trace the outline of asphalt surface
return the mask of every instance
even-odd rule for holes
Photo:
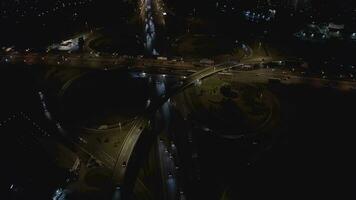
[[[145,129],[150,123],[149,116],[159,108],[173,96],[186,88],[191,86],[200,80],[215,74],[222,73],[227,76],[233,76],[241,80],[246,79],[252,79],[256,82],[267,82],[272,79],[277,80],[284,84],[291,84],[308,83],[320,87],[332,87],[342,90],[356,89],[356,83],[351,81],[346,81],[330,80],[313,77],[299,76],[293,73],[284,73],[280,70],[264,69],[241,69],[245,64],[234,62],[228,62],[218,65],[205,68],[192,74],[179,82],[154,102],[150,104],[146,111],[142,116],[138,116],[132,123],[131,127],[126,134],[118,133],[124,137],[119,150],[113,149],[117,153],[113,155],[108,154],[104,151],[99,150],[93,151],[88,151],[86,147],[94,144],[75,144],[78,149],[89,157],[100,161],[107,167],[113,170],[113,179],[117,185],[122,185],[125,181],[126,175],[128,170],[127,166],[129,163],[138,141],[142,136]],[[28,65],[33,65],[37,64],[46,65],[53,65],[71,67],[84,67],[94,69],[109,70],[127,64],[128,60],[134,61],[133,66],[144,69],[148,64],[157,65],[163,67],[191,70],[196,70],[196,66],[192,63],[185,63],[165,61],[159,61],[151,59],[137,59],[117,57],[110,55],[100,55],[86,54],[82,55],[72,54],[39,54],[35,53],[19,54],[14,53],[6,55],[0,55],[1,62],[11,64],[22,63]],[[174,183],[174,179],[168,177],[169,190],[172,190],[171,194],[175,194]],[[167,165],[169,161],[164,164]]]

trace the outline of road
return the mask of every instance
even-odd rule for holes
[[[155,133],[151,133],[147,128],[149,126],[151,117],[171,96],[176,94],[181,91],[181,90],[194,84],[196,80],[202,79],[229,68],[239,66],[235,64],[231,65],[224,64],[214,67],[207,68],[201,71],[196,73],[189,77],[185,79],[184,83],[178,88],[177,87],[173,89],[159,97],[156,101],[151,103],[147,109],[145,113],[135,119],[132,123],[131,128],[127,132],[124,137],[122,144],[120,148],[116,153],[116,155],[110,155],[105,152],[100,150],[93,151],[89,152],[92,157],[102,162],[108,168],[112,169],[113,173],[112,177],[115,183],[120,186],[124,189],[131,190],[130,188],[125,188],[125,185],[131,185],[134,180],[130,177],[131,171],[130,173],[131,166],[136,159],[132,156],[136,150],[140,148],[138,145],[140,139],[146,134],[153,134],[148,137],[156,137]],[[168,189],[172,192],[168,193],[171,200],[176,194],[175,190],[173,186],[175,182],[172,175],[167,178]],[[170,162],[166,161],[164,165],[171,166],[166,169],[171,169],[174,165]],[[136,152],[135,157],[140,158],[145,157],[145,155],[138,155]],[[84,147],[91,144],[83,144],[79,148],[87,149]],[[166,159],[166,156],[162,158]]]
[[[261,73],[258,73],[251,71],[238,71],[244,64],[236,63],[226,63],[212,67],[206,68],[193,74],[185,79],[180,83],[170,89],[164,94],[154,102],[151,103],[146,112],[145,116],[149,116],[162,106],[166,102],[173,96],[188,87],[192,85],[197,81],[208,77],[214,74],[228,70],[233,69],[236,73],[249,74],[251,79],[252,77],[254,81],[257,73],[258,77],[262,77]],[[127,137],[124,148],[121,151],[119,156],[118,163],[128,162],[140,136],[144,130],[141,128],[148,124],[147,123],[148,118],[146,117],[143,118],[139,117],[136,122],[132,129]],[[279,74],[267,73],[263,74],[263,80],[265,81],[274,78],[278,75],[279,77],[283,75],[283,73]],[[126,169],[124,165],[118,165],[117,171],[118,170],[122,172],[118,173],[124,177]],[[321,79],[313,78],[312,80],[318,81],[322,83],[328,81]],[[300,80],[307,80],[308,78],[295,77],[295,79]],[[350,85],[356,86],[356,82],[346,82]],[[293,78],[286,80],[292,83]]]
[[[133,156],[135,151],[139,148],[138,143],[144,134],[151,134],[148,129],[151,117],[160,107],[172,97],[188,87],[192,86],[198,81],[218,73],[222,73],[233,76],[242,80],[249,80],[267,82],[271,79],[277,79],[286,84],[291,84],[304,82],[319,85],[327,86],[331,84],[342,87],[339,89],[348,88],[356,89],[356,82],[344,81],[332,81],[319,78],[298,76],[292,73],[285,74],[280,70],[275,70],[263,68],[258,69],[254,68],[248,69],[244,69],[244,63],[228,62],[213,66],[204,68],[192,74],[184,79],[168,90],[157,99],[150,104],[144,113],[133,121],[131,127],[124,136],[122,144],[118,150],[113,148],[116,154],[107,154],[106,152],[98,150],[94,151],[88,151],[86,147],[93,144],[86,145],[77,143],[74,145],[88,156],[100,161],[113,172],[113,179],[116,184],[123,187],[128,183],[133,181],[129,175],[132,161],[136,160]],[[1,62],[12,64],[21,63],[29,65],[41,64],[44,65],[55,65],[71,67],[80,67],[84,65],[89,64],[88,68],[93,69],[109,70],[124,64],[131,63],[131,66],[141,69],[145,69],[145,66],[152,64],[166,68],[175,69],[196,70],[194,63],[184,63],[165,61],[158,61],[151,59],[137,59],[118,57],[110,55],[76,54],[40,54],[34,53],[20,54],[12,53],[14,54],[0,55]],[[142,158],[146,155],[134,155],[138,158]],[[155,137],[155,133],[148,136]],[[169,179],[172,183],[174,186],[174,181]],[[108,66],[103,68],[102,66]]]
[[[81,68],[86,69],[109,70],[115,69],[121,67],[128,67],[139,68],[143,69],[149,66],[156,66],[162,68],[177,69],[181,70],[182,69],[196,69],[198,68],[195,61],[188,62],[180,61],[159,60],[146,58],[137,58],[129,56],[120,56],[113,54],[86,53],[79,54],[59,53],[24,53],[12,52],[5,54],[0,54],[0,63],[7,64],[23,64],[31,66],[37,65],[50,66],[54,66],[66,68]]]
[[[249,81],[253,80],[256,83],[267,83],[271,80],[278,80],[282,84],[288,85],[299,84],[306,84],[318,88],[327,87],[339,90],[341,91],[356,90],[356,82],[352,81],[340,80],[332,80],[321,78],[309,76],[298,76],[297,74],[283,71],[278,69],[272,69],[260,68],[262,69],[257,69],[250,71],[235,71],[233,70],[228,73],[224,73],[223,75],[230,76],[241,81]]]
[[[176,172],[174,159],[173,157],[162,140],[157,139],[158,141],[158,152],[159,156],[162,179],[164,195],[164,199],[171,200],[176,200],[177,198],[177,192],[178,192],[176,175],[175,170]]]
[[[166,94],[161,95],[156,101],[151,103],[144,114],[136,119],[133,124],[131,129],[127,135],[125,139],[124,145],[120,151],[118,155],[117,163],[115,165],[118,172],[119,170],[117,177],[119,178],[116,180],[123,180],[122,178],[124,175],[126,170],[126,166],[129,162],[130,157],[134,149],[135,145],[139,139],[141,134],[142,134],[149,123],[150,116],[152,116],[164,103],[168,101],[168,99],[182,90],[194,84],[198,80],[205,78],[221,71],[235,67],[241,66],[241,64],[235,64],[231,65],[223,64],[218,66],[207,68],[190,76],[184,80],[183,84],[180,85],[180,87],[174,87],[174,89],[168,90]]]
[[[114,180],[120,183],[124,183],[126,182],[125,177],[127,169],[127,165],[129,164],[132,153],[133,153],[137,143],[143,133],[150,122],[149,118],[144,115],[139,117],[134,121],[134,122],[130,130],[126,136],[124,140],[123,145],[118,153],[113,171],[113,176]]]

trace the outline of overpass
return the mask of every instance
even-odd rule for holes
[[[173,96],[177,94],[192,85],[197,81],[228,69],[242,66],[243,64],[230,62],[206,68],[203,69],[183,79],[171,88],[168,89],[166,93],[151,102],[151,103],[142,114],[136,117],[130,124],[130,128],[122,133],[118,127],[106,130],[91,130],[89,133],[81,135],[77,134],[75,136],[71,135],[62,135],[67,146],[68,146],[78,154],[81,159],[82,163],[95,162],[101,166],[111,171],[112,182],[117,186],[121,188],[122,194],[126,197],[131,195],[141,162],[146,158],[150,148],[156,138],[156,135],[152,128],[151,120],[158,109]],[[99,144],[95,142],[99,138],[103,140],[108,135],[115,135],[115,140],[119,141],[118,145],[110,144]],[[63,94],[66,89],[75,81],[80,74],[80,73],[65,80],[63,87],[65,89],[59,91]]]
[[[96,134],[94,129],[86,138],[85,135],[60,133],[56,138],[77,154],[82,163],[95,162],[100,166],[111,171],[112,180],[116,186],[120,186],[124,196],[130,196],[134,186],[141,161],[145,158],[150,146],[156,138],[156,134],[152,130],[152,125],[151,121],[156,112],[167,100],[181,91],[192,85],[198,80],[203,79],[212,75],[231,68],[241,66],[241,64],[231,62],[205,68],[191,75],[179,82],[173,87],[168,89],[166,93],[153,101],[140,116],[138,116],[131,122],[130,127],[127,131],[122,132],[117,128],[106,130],[98,130]],[[92,57],[85,62],[86,55],[70,55],[34,54],[18,55],[11,55],[11,60],[5,62],[9,64],[23,64],[30,66],[34,69],[39,65],[43,66],[40,71],[43,72],[44,78],[43,82],[60,100],[73,83],[92,70],[101,70],[106,71],[100,63],[113,63],[119,60],[110,56]],[[103,140],[109,134],[118,136],[114,138],[120,140],[117,145],[111,144],[104,144],[102,145],[92,142],[99,138]],[[131,66],[139,66],[143,63],[152,63],[159,65],[158,61],[147,59],[142,59],[131,62]],[[121,63],[117,62],[119,67],[106,69],[128,69],[125,65],[129,59],[122,59]],[[179,63],[168,63],[163,63],[163,67],[178,68]],[[195,65],[185,63],[186,69],[196,69]],[[89,62],[95,62],[95,64],[88,67],[84,65]],[[55,61],[59,59],[62,61],[59,64]],[[5,55],[5,57],[10,59],[9,55]],[[96,138],[91,141],[90,138]]]
[[[225,70],[242,66],[244,64],[232,63],[226,63],[206,68],[193,74],[182,81],[178,83],[157,99],[153,102],[150,105],[143,114],[135,119],[131,128],[124,140],[125,141],[117,155],[115,165],[113,169],[113,179],[115,184],[120,185],[123,189],[124,195],[128,195],[132,191],[133,181],[135,181],[134,177],[135,172],[131,171],[138,168],[133,165],[137,164],[138,160],[147,157],[143,153],[147,152],[147,150],[140,150],[141,146],[146,147],[150,146],[148,143],[151,141],[142,141],[142,138],[149,140],[154,139],[156,135],[152,132],[144,129],[149,127],[151,122],[150,120],[158,109],[169,99],[183,90],[194,84],[198,80],[203,79]]]
[[[151,103],[144,113],[133,120],[130,129],[124,134],[120,134],[117,129],[99,132],[103,135],[111,131],[111,134],[121,135],[119,139],[120,143],[117,148],[110,146],[110,153],[103,151],[100,146],[96,146],[89,142],[88,144],[74,140],[72,137],[64,135],[67,145],[76,151],[84,162],[94,160],[104,167],[108,169],[112,172],[112,179],[115,185],[121,188],[124,197],[130,196],[131,194],[141,161],[145,158],[149,147],[156,136],[152,129],[152,125],[151,121],[156,111],[166,102],[172,97],[180,92],[196,83],[196,81],[206,78],[220,72],[234,68],[242,67],[246,64],[261,63],[261,61],[253,61],[246,63],[228,62],[202,69],[182,80],[172,87],[168,89],[166,93],[153,101]],[[43,59],[44,56],[37,54],[29,54],[27,55],[13,55],[9,63],[23,63],[29,65],[39,63],[43,65],[55,65],[60,67],[68,62],[73,63],[67,65],[82,69],[81,66],[93,62],[88,68],[84,67],[84,69],[88,69],[109,70],[114,68],[105,69],[101,68],[104,63],[124,67],[128,62],[130,66],[142,66],[148,60],[144,59],[142,60],[122,59],[122,60],[108,56],[92,57],[85,62],[87,54],[83,56],[73,55],[63,58],[62,55],[48,55]],[[64,94],[70,85],[81,76],[81,73],[73,73],[74,75],[65,80],[60,90],[60,94]],[[172,64],[168,63],[160,63],[173,68],[180,66],[179,63]],[[64,60],[59,64],[55,62],[58,58]],[[194,65],[187,65],[187,69],[192,69]],[[293,77],[287,81],[298,80]],[[160,65],[161,64],[151,60],[150,62]],[[255,76],[256,72],[252,72],[253,76]],[[266,76],[272,76],[267,73]],[[5,55],[7,58],[9,55]]]
[[[34,65],[54,67],[58,67],[66,69],[70,68],[71,69],[76,68],[83,69],[106,70],[104,71],[125,67],[135,67],[139,68],[149,66],[157,66],[175,69],[190,68],[197,68],[195,64],[200,62],[198,61],[179,61],[159,60],[151,58],[138,58],[130,56],[120,56],[116,54],[109,54],[90,52],[92,53],[65,53],[61,52],[57,53],[42,53],[20,52],[9,52],[7,53],[0,53],[0,63],[7,64],[15,64]]]
[[[227,62],[214,66],[205,68],[193,74],[178,82],[173,86],[167,90],[167,92],[152,102],[142,115],[138,116],[132,123],[132,126],[124,137],[123,142],[119,150],[112,156],[112,160],[115,160],[114,165],[112,168],[112,178],[114,183],[121,188],[124,196],[129,196],[132,191],[140,160],[143,160],[148,152],[148,149],[156,135],[152,130],[151,121],[154,115],[158,109],[172,97],[189,87],[195,84],[199,80],[201,80],[218,73],[235,68],[242,70],[245,63]],[[245,73],[252,74],[251,77],[257,76],[255,72],[254,74],[251,69]],[[265,79],[268,80],[268,77],[273,77],[273,73],[267,74]],[[291,83],[292,79],[286,81]],[[282,73],[277,75],[283,75]],[[253,62],[248,63],[252,64]]]

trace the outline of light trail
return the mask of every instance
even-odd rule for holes
[[[139,4],[140,12],[140,17],[144,25],[145,42],[144,45],[147,51],[152,55],[159,55],[159,54],[155,47],[156,35],[157,37],[156,30],[156,22],[160,25],[164,25],[165,23],[164,14],[164,5],[162,1],[163,0],[140,0]]]

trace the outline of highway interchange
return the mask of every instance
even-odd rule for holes
[[[129,170],[135,169],[137,158],[146,156],[138,154],[147,152],[140,149],[146,141],[141,141],[142,138],[156,138],[156,135],[150,129],[152,117],[159,108],[172,97],[187,88],[195,84],[196,82],[215,74],[219,74],[224,77],[236,78],[241,81],[246,80],[252,80],[257,83],[267,83],[272,80],[277,81],[282,84],[307,84],[316,87],[330,87],[343,91],[356,89],[356,82],[345,80],[329,80],[324,78],[310,77],[296,74],[291,71],[287,72],[277,68],[260,67],[270,61],[264,59],[262,60],[254,60],[243,62],[229,62],[218,64],[211,66],[201,66],[197,67],[196,62],[166,61],[158,61],[153,59],[126,57],[119,57],[115,55],[106,55],[93,53],[87,54],[72,54],[64,53],[60,54],[46,53],[42,54],[26,52],[25,53],[9,52],[0,56],[1,64],[24,64],[31,67],[44,66],[53,66],[59,68],[78,68],[108,71],[120,68],[129,68],[132,70],[149,72],[147,65],[151,65],[151,69],[157,66],[162,73],[176,75],[174,71],[177,70],[182,74],[180,80],[172,87],[167,89],[165,93],[150,103],[143,114],[135,118],[130,124],[130,128],[122,130],[117,128],[106,130],[91,130],[100,134],[109,132],[114,135],[118,132],[118,138],[122,141],[120,145],[115,147],[108,144],[105,151],[96,148],[97,143],[83,139],[76,141],[70,141],[76,148],[81,151],[87,161],[93,159],[112,170],[112,175],[115,185],[119,186],[125,192],[129,193],[132,189],[133,182],[132,175],[136,173]]]

